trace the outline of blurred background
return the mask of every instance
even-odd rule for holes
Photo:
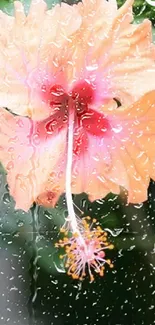
[[[28,213],[14,210],[14,201],[9,195],[5,172],[1,167],[0,172],[0,280],[0,325],[11,325],[15,324],[24,325],[103,325],[150,325],[155,324],[155,195],[155,182],[150,183],[148,200],[145,204],[137,205],[127,205],[124,192],[121,196],[108,195],[105,199],[93,203],[89,202],[86,195],[82,194],[74,197],[74,202],[86,214],[94,217],[100,221],[101,226],[109,232],[110,241],[114,243],[115,248],[109,254],[114,263],[114,269],[107,269],[104,278],[97,277],[91,285],[88,278],[83,282],[74,281],[66,275],[63,264],[59,259],[58,253],[54,246],[59,237],[59,230],[67,214],[65,198],[61,197],[55,209],[46,209],[42,207],[35,207]],[[136,0],[134,6],[135,20],[138,22],[147,17],[155,24],[155,9],[142,0]],[[11,15],[13,14],[13,1],[0,0],[0,9]],[[47,0],[50,9],[57,1]],[[24,0],[25,10],[28,10],[30,1]],[[119,6],[125,1],[118,0]],[[74,3],[70,0],[67,3]]]

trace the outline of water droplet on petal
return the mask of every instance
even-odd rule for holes
[[[18,142],[19,138],[16,136],[14,137],[9,139],[9,142],[14,143]]]
[[[86,43],[91,47],[95,46],[94,45],[94,41],[95,40],[91,39]]]
[[[118,127],[113,127],[112,130],[116,133],[120,133],[122,130],[122,126],[116,126]]]
[[[14,168],[14,164],[13,161],[10,161],[10,163],[9,161],[6,167],[6,168],[8,171]]]
[[[98,69],[98,65],[96,64],[91,64],[93,65],[86,66],[86,70],[89,71],[96,71]]]
[[[12,148],[11,146],[8,150],[9,153],[12,153],[14,150],[13,146]]]
[[[35,145],[39,145],[40,143],[40,138],[38,134],[34,134],[33,137],[33,144]]]
[[[50,121],[46,124],[45,129],[47,130],[45,131],[49,134],[52,134],[53,133],[55,128],[56,128],[57,122],[57,121],[58,120],[54,119]]]
[[[41,91],[45,93],[46,91],[46,86],[44,84],[41,88]]]
[[[22,120],[22,119],[18,119],[16,122],[17,125],[22,128],[23,126],[24,128],[24,124]]]

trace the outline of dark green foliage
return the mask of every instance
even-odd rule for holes
[[[155,24],[155,7],[152,6],[147,3],[146,0],[135,0],[133,8],[134,13],[137,17],[138,19],[138,17],[149,18],[152,22],[153,23]],[[127,0],[118,0],[117,3],[118,1],[118,5],[119,7]]]

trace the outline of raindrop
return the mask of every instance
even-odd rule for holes
[[[94,65],[86,66],[87,71],[94,71],[98,69],[98,65],[96,64],[92,64]]]
[[[12,243],[12,241],[10,241],[9,240],[8,245],[11,245]]]
[[[117,228],[114,229],[104,228],[104,230],[110,233],[113,237],[117,237],[118,236],[123,232],[124,228],[119,228],[115,229]]]
[[[9,192],[9,187],[7,183],[5,186],[6,191]]]
[[[17,125],[22,128],[24,127],[24,123],[23,123],[22,119],[18,119],[16,122]]]
[[[9,142],[14,143],[15,143],[19,140],[17,136],[14,137],[9,139]]]
[[[134,205],[135,208],[140,209],[143,207],[143,203],[136,205]]]
[[[7,193],[6,192],[3,196],[3,200],[4,204],[7,204],[11,202],[10,195]]]
[[[11,146],[8,150],[9,153],[12,153],[14,150],[13,146],[12,148]]]
[[[56,119],[52,119],[54,120],[48,122],[45,127],[46,129],[47,134],[52,134],[54,130],[55,129],[57,124],[57,120]]]
[[[17,225],[19,227],[20,227],[24,226],[24,222],[22,220],[18,220]]]
[[[10,291],[18,291],[18,288],[14,286],[11,288],[10,287]]]
[[[52,216],[47,210],[46,212],[45,210],[44,215],[47,219],[52,220]]]
[[[46,91],[46,86],[44,84],[41,88],[41,91],[45,93]]]
[[[94,45],[94,43],[93,39],[91,39],[88,41],[88,45],[91,47],[95,46]]]
[[[122,126],[116,126],[118,127],[113,127],[112,129],[116,134],[121,132],[122,130]]]
[[[11,160],[7,165],[6,168],[8,171],[14,168],[14,164]]]
[[[38,134],[34,134],[33,137],[33,144],[35,145],[39,145],[40,143],[40,139]]]
[[[134,245],[132,246],[128,249],[128,251],[132,251],[136,246]]]
[[[55,264],[57,263],[53,261],[53,263],[56,269],[59,273],[66,273],[66,271],[63,264],[59,262],[59,265]]]

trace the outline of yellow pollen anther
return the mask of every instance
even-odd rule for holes
[[[94,276],[92,275],[90,275],[90,279],[92,283],[94,280]]]
[[[88,220],[91,220],[91,217],[89,216],[84,217]]]
[[[91,282],[95,281],[94,274],[96,273],[103,277],[105,268],[104,263],[108,264],[110,268],[113,268],[113,264],[112,264],[110,259],[106,259],[106,255],[107,249],[113,249],[114,245],[108,243],[107,238],[107,233],[102,230],[100,226],[95,227],[96,219],[94,218],[92,219],[88,216],[82,219],[76,233],[75,231],[70,238],[70,231],[66,231],[62,227],[60,232],[65,236],[57,242],[55,245],[56,248],[60,247],[64,247],[65,254],[59,255],[60,259],[63,259],[65,264],[65,268],[68,269],[67,274],[74,279],[84,280],[86,276],[86,270],[88,270],[89,277]]]
[[[63,233],[67,232],[66,231],[66,229],[64,228],[60,228],[60,232]]]
[[[114,245],[112,244],[107,247],[111,250],[112,249],[114,249]]]
[[[112,263],[109,265],[111,269],[112,267],[113,269],[114,265]]]

